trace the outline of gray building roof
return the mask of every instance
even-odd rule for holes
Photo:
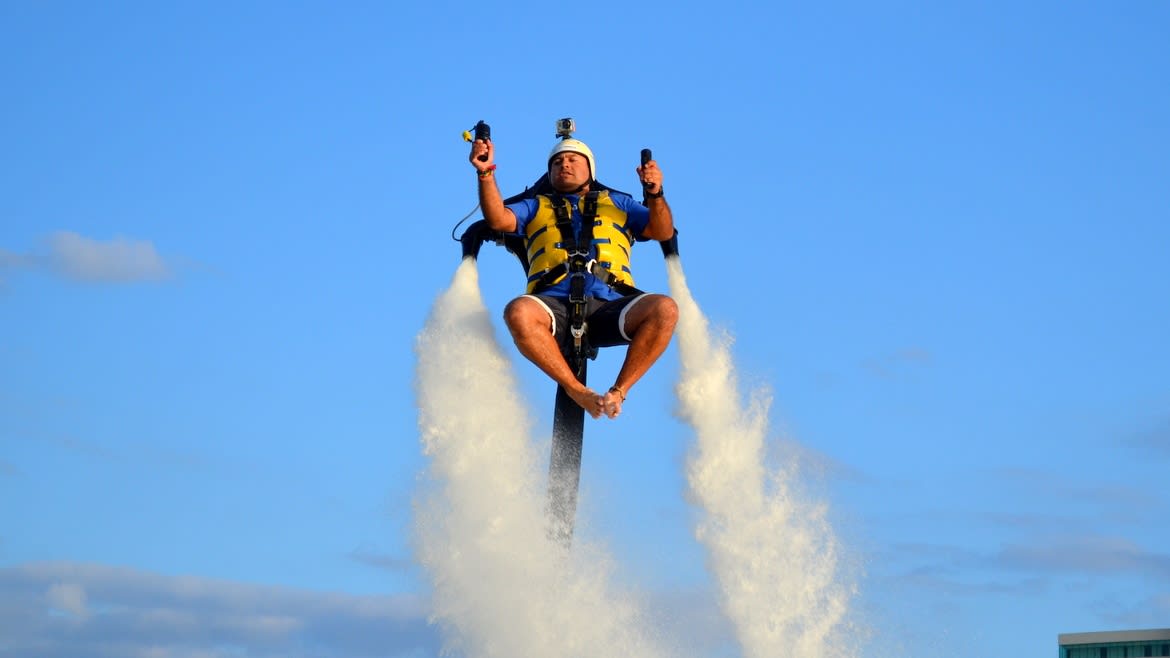
[[[1060,646],[1065,646],[1087,644],[1092,644],[1157,641],[1163,640],[1170,641],[1170,629],[1153,629],[1149,630],[1114,631],[1059,634],[1058,641]]]

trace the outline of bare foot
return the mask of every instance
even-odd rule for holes
[[[595,419],[599,418],[604,410],[603,398],[590,388],[586,388],[579,391],[566,391],[570,398],[580,406]]]
[[[603,411],[608,418],[613,419],[620,415],[622,407],[624,401],[618,391],[611,390],[601,397]]]

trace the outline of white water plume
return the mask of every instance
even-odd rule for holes
[[[857,651],[846,634],[844,619],[854,587],[841,582],[837,540],[826,517],[827,507],[801,497],[794,466],[769,473],[765,467],[765,441],[768,431],[768,395],[758,390],[747,403],[742,403],[728,339],[713,340],[707,321],[690,293],[678,258],[666,258],[670,290],[681,311],[676,334],[682,367],[677,390],[680,417],[694,428],[697,438],[688,463],[688,482],[692,498],[701,510],[695,535],[707,551],[709,566],[719,587],[720,606],[734,625],[744,658],[851,656]]]
[[[594,658],[598,656],[653,658],[665,655],[647,630],[649,626],[629,592],[617,592],[606,553],[578,539],[570,552],[546,536],[545,489],[535,447],[530,440],[531,424],[507,359],[497,341],[479,290],[475,260],[465,259],[455,274],[451,287],[437,299],[416,346],[418,361],[416,379],[422,448],[429,460],[426,480],[415,504],[415,536],[417,557],[431,578],[433,589],[433,620],[443,630],[445,653],[470,658]]]

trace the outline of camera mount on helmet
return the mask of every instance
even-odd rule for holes
[[[593,154],[589,147],[579,140],[572,138],[572,134],[576,129],[575,121],[571,118],[564,118],[556,120],[556,136],[562,140],[555,144],[549,155],[549,164],[558,153],[571,152],[584,156],[588,162],[590,181],[596,181],[596,167]]]
[[[576,129],[575,122],[572,118],[563,118],[556,121],[556,136],[562,140],[570,138]]]

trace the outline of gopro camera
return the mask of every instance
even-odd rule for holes
[[[571,118],[564,118],[556,120],[556,136],[562,139],[566,139],[570,137],[575,130],[575,121]]]

